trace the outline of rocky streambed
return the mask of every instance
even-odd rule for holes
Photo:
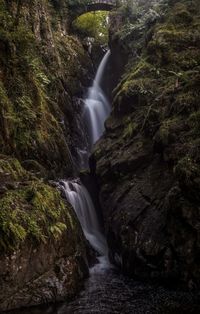
[[[159,313],[165,314],[172,313],[200,313],[200,297],[192,292],[186,292],[179,290],[175,290],[161,286],[145,283],[128,278],[118,273],[116,269],[109,267],[105,263],[101,263],[94,266],[90,271],[90,276],[85,284],[85,288],[76,299],[69,303],[67,301],[61,304],[44,307],[32,308],[12,312],[9,314],[94,314],[111,314],[122,313],[126,314]]]

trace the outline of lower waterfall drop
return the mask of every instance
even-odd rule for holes
[[[61,181],[65,194],[66,198],[73,207],[80,222],[85,236],[88,241],[89,241],[91,245],[99,254],[103,256],[107,256],[108,252],[106,240],[102,233],[101,229],[95,209],[93,203],[89,194],[87,190],[81,183],[78,179],[71,181]]]

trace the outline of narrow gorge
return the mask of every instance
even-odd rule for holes
[[[0,0],[0,288],[0,313],[26,314],[155,313],[200,313],[200,152],[199,147],[200,107],[200,0],[71,0]]]

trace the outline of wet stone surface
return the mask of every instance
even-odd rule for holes
[[[195,295],[191,292],[176,291],[165,288],[164,287],[146,284],[133,280],[131,280],[119,274],[113,269],[106,268],[100,264],[95,266],[91,271],[91,275],[85,285],[85,288],[75,300],[70,303],[63,303],[59,305],[46,308],[37,308],[11,312],[17,314],[82,314],[114,314],[121,313],[128,314],[132,313],[136,314],[159,313],[172,313],[177,314],[188,313],[200,313],[200,295]]]

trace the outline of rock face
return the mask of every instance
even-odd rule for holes
[[[66,1],[46,0],[21,1],[13,0],[0,0],[0,311],[70,298],[79,290],[81,284],[87,273],[85,240],[79,224],[70,206],[62,198],[56,188],[49,185],[47,179],[55,179],[75,175],[78,167],[78,157],[77,146],[86,145],[82,137],[81,114],[81,104],[79,100],[90,77],[90,61],[81,44],[77,38],[69,34],[69,24],[70,14]]]
[[[22,168],[20,164],[17,160],[0,155],[0,230],[1,235],[0,242],[0,311],[58,301],[74,296],[79,290],[83,280],[88,274],[86,241],[85,240],[79,224],[71,207],[61,198],[60,194],[55,188],[51,187]]]
[[[22,248],[16,250],[11,254],[1,255],[0,262],[1,289],[0,298],[0,311],[15,309],[21,307],[26,307],[65,300],[69,300],[77,294],[82,286],[83,279],[85,279],[88,273],[87,270],[86,257],[83,256],[83,248],[77,246],[77,241],[82,241],[79,235],[71,230],[67,232],[63,232],[62,236],[57,240],[53,239],[45,244],[38,245],[34,245],[26,241]]]
[[[139,2],[132,12],[129,7],[113,14],[110,33],[113,60],[120,59],[112,48],[118,45],[118,52],[122,51],[121,58],[121,64],[126,64],[119,83],[114,92],[113,108],[111,116],[106,123],[106,131],[102,139],[97,143],[93,157],[96,162],[96,173],[100,190],[100,197],[103,210],[111,256],[112,260],[119,264],[126,273],[144,278],[153,278],[171,281],[182,281],[190,287],[200,283],[200,204],[199,194],[200,190],[199,127],[199,102],[200,38],[199,1],[180,1],[167,2],[159,1]]]

